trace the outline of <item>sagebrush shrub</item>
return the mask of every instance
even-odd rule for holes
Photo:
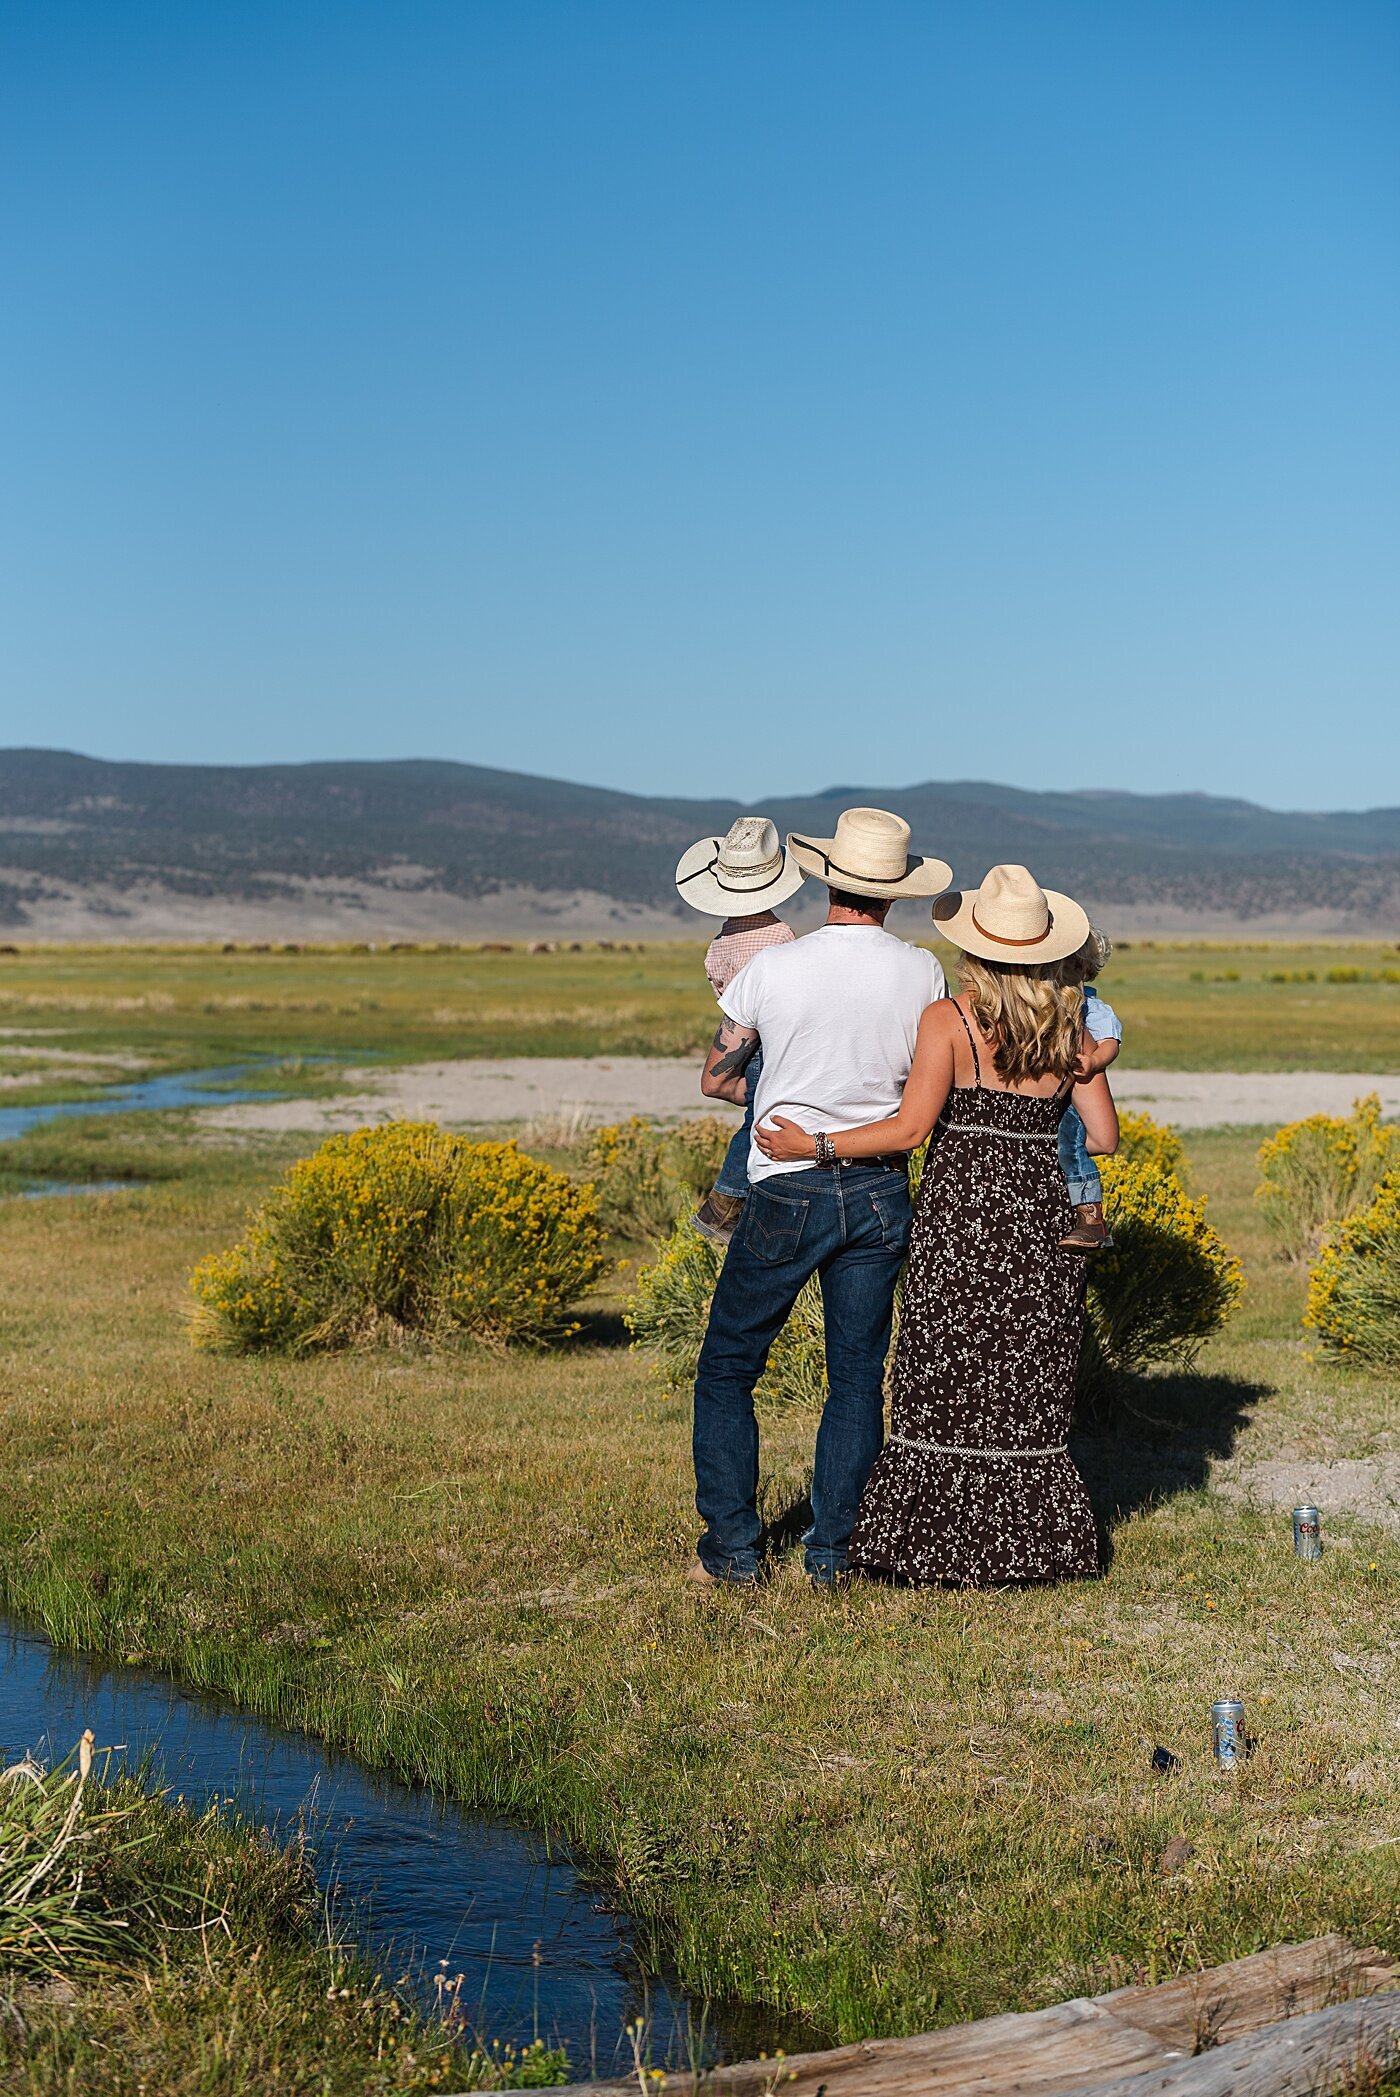
[[[705,1117],[667,1128],[636,1115],[625,1122],[597,1129],[584,1153],[583,1170],[597,1188],[602,1225],[611,1234],[631,1240],[654,1241],[666,1238],[681,1211],[713,1185],[734,1128],[717,1117]]]
[[[1139,1111],[1119,1111],[1119,1141],[1115,1155],[1118,1160],[1147,1165],[1160,1172],[1180,1176],[1184,1160],[1184,1143],[1175,1128],[1158,1122],[1149,1114]]]
[[[243,1238],[227,1252],[206,1257],[193,1271],[196,1344],[237,1353],[329,1349],[411,1333],[440,1337],[467,1335],[495,1341],[543,1341],[567,1328],[569,1311],[604,1269],[596,1194],[506,1143],[472,1143],[429,1124],[395,1122],[332,1138],[310,1157],[295,1164],[253,1217]]]
[[[1222,1327],[1237,1306],[1245,1284],[1242,1265],[1207,1219],[1205,1197],[1192,1198],[1173,1174],[1133,1159],[1114,1156],[1099,1161],[1113,1246],[1088,1261],[1086,1342],[1081,1355],[1079,1382],[1080,1409],[1091,1414],[1111,1401],[1117,1377],[1154,1368],[1187,1368],[1205,1340]]]
[[[1349,1117],[1317,1115],[1283,1126],[1263,1144],[1257,1157],[1263,1178],[1254,1195],[1268,1229],[1285,1255],[1298,1261],[1316,1255],[1324,1233],[1368,1205],[1389,1173],[1400,1172],[1400,1127],[1380,1122],[1381,1104],[1376,1094],[1357,1100]]]
[[[693,1384],[724,1249],[696,1232],[688,1216],[679,1219],[653,1262],[639,1271],[635,1293],[624,1309],[624,1320],[637,1345],[653,1353],[658,1376],[668,1390],[679,1391]],[[766,1370],[754,1394],[760,1404],[770,1407],[819,1407],[826,1394],[823,1309],[819,1285],[814,1276],[804,1285],[788,1321],[773,1344]]]
[[[1110,1405],[1118,1376],[1156,1366],[1186,1367],[1206,1338],[1221,1327],[1236,1306],[1244,1285],[1241,1265],[1205,1217],[1205,1200],[1190,1197],[1174,1177],[1139,1162],[1110,1158],[1102,1161],[1106,1208],[1115,1246],[1089,1261],[1086,1340],[1081,1361],[1079,1396],[1082,1410],[1092,1414]],[[680,1220],[654,1262],[641,1270],[624,1318],[638,1345],[654,1353],[660,1378],[672,1390],[683,1390],[693,1381],[723,1252],[696,1233],[687,1218]],[[811,1279],[774,1345],[757,1396],[763,1405],[820,1406],[826,1390],[822,1305],[818,1282]]]
[[[1325,1348],[1370,1367],[1400,1370],[1400,1175],[1383,1184],[1368,1206],[1326,1240],[1312,1269],[1304,1321]]]

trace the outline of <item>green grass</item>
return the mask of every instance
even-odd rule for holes
[[[0,2086],[17,2097],[78,2090],[116,2097],[159,2091],[162,2097],[260,2097],[267,2089],[327,2097],[357,2097],[443,2088],[482,2089],[561,2079],[562,2057],[531,2048],[522,2056],[476,2046],[408,2003],[335,1938],[305,1853],[281,1849],[219,1804],[197,1813],[131,1777],[106,1778],[108,1758],[99,1753],[79,1799],[66,1769],[38,1778],[11,1776],[0,1791],[0,1846],[6,1878],[0,1934]],[[26,1896],[35,1861],[45,1877]]]
[[[0,1206],[4,1270],[0,1589],[7,1607],[76,1647],[157,1665],[483,1808],[555,1830],[577,1846],[702,1995],[765,2004],[834,2040],[964,2019],[1219,1960],[1335,1926],[1398,1948],[1393,1670],[1400,1555],[1395,1536],[1327,1510],[1328,1555],[1314,1568],[1293,1561],[1286,1517],[1202,1489],[1209,1455],[1371,1454],[1400,1447],[1400,1402],[1386,1384],[1304,1359],[1297,1270],[1270,1259],[1250,1203],[1257,1130],[1192,1137],[1188,1168],[1250,1273],[1244,1311],[1190,1377],[1143,1386],[1137,1401],[1158,1422],[1085,1442],[1080,1454],[1112,1530],[1113,1562],[1101,1583],[1032,1594],[811,1593],[790,1559],[758,1595],[696,1596],[682,1578],[694,1545],[687,1414],[621,1346],[606,1302],[581,1343],[540,1357],[402,1351],[288,1364],[194,1354],[183,1328],[186,1274],[199,1254],[228,1243],[289,1147],[229,1151],[90,1124],[63,1132],[65,1172],[86,1140],[177,1175],[150,1189],[89,1200]],[[775,1517],[803,1490],[813,1422],[786,1414],[765,1426],[766,1496]],[[1242,1692],[1259,1749],[1238,1781],[1215,1776],[1206,1746],[1211,1696]],[[1156,1860],[1177,1833],[1196,1845],[1186,1872],[1163,1879]],[[1182,1758],[1166,1781],[1148,1769],[1157,1741]]]
[[[60,1048],[67,1057],[117,1055],[154,1070],[220,1065],[252,1056],[382,1057],[392,1061],[461,1056],[695,1053],[713,1033],[714,1006],[701,970],[702,945],[680,942],[624,952],[489,953],[468,949],[368,953],[345,948],[225,954],[212,948],[34,947],[0,957],[0,1041],[0,1079],[43,1077],[44,1084],[0,1088],[0,1101],[83,1096],[104,1073],[80,1063],[63,1066],[20,1051]],[[1400,980],[1400,952],[1385,946],[1198,946],[1140,943],[1119,950],[1103,988],[1125,1018],[1128,1058],[1141,1068],[1400,1070]],[[308,1069],[269,1080],[296,1090],[326,1090],[334,1074]],[[910,910],[895,917],[902,936],[920,937],[925,922]]]

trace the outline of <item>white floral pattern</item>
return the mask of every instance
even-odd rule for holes
[[[982,1086],[954,1088],[931,1147],[913,1227],[892,1379],[891,1436],[868,1480],[849,1551],[852,1567],[921,1584],[980,1587],[1041,1583],[1094,1575],[1099,1569],[1096,1531],[1087,1493],[1066,1447],[1084,1316],[1085,1258],[1057,1248],[1073,1219],[1055,1141],[1064,1098],[1037,1098]]]

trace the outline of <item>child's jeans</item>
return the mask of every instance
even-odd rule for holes
[[[730,1141],[714,1192],[739,1200],[746,1200],[749,1190],[748,1165],[750,1155],[754,1100],[762,1064],[762,1050],[758,1047],[746,1067],[746,1111],[742,1125]]]
[[[1067,1183],[1071,1203],[1076,1206],[1102,1202],[1102,1183],[1098,1172],[1087,1150],[1084,1123],[1073,1105],[1067,1107],[1059,1127],[1059,1163]]]

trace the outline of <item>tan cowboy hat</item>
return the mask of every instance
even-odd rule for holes
[[[933,906],[933,922],[940,935],[965,952],[987,960],[1031,966],[1059,961],[1080,950],[1091,931],[1088,915],[1079,904],[1059,892],[1042,889],[1024,866],[1012,864],[992,867],[979,889],[942,894]]]
[[[832,838],[809,838],[789,833],[788,847],[802,870],[834,888],[877,897],[931,896],[945,889],[952,879],[951,868],[943,861],[909,853],[910,825],[895,814],[874,808],[852,808],[841,813]]]
[[[738,818],[724,837],[703,837],[683,854],[676,868],[676,885],[683,899],[702,913],[723,917],[755,914],[789,899],[801,885],[805,875],[782,846],[776,826],[766,818],[749,816]]]

